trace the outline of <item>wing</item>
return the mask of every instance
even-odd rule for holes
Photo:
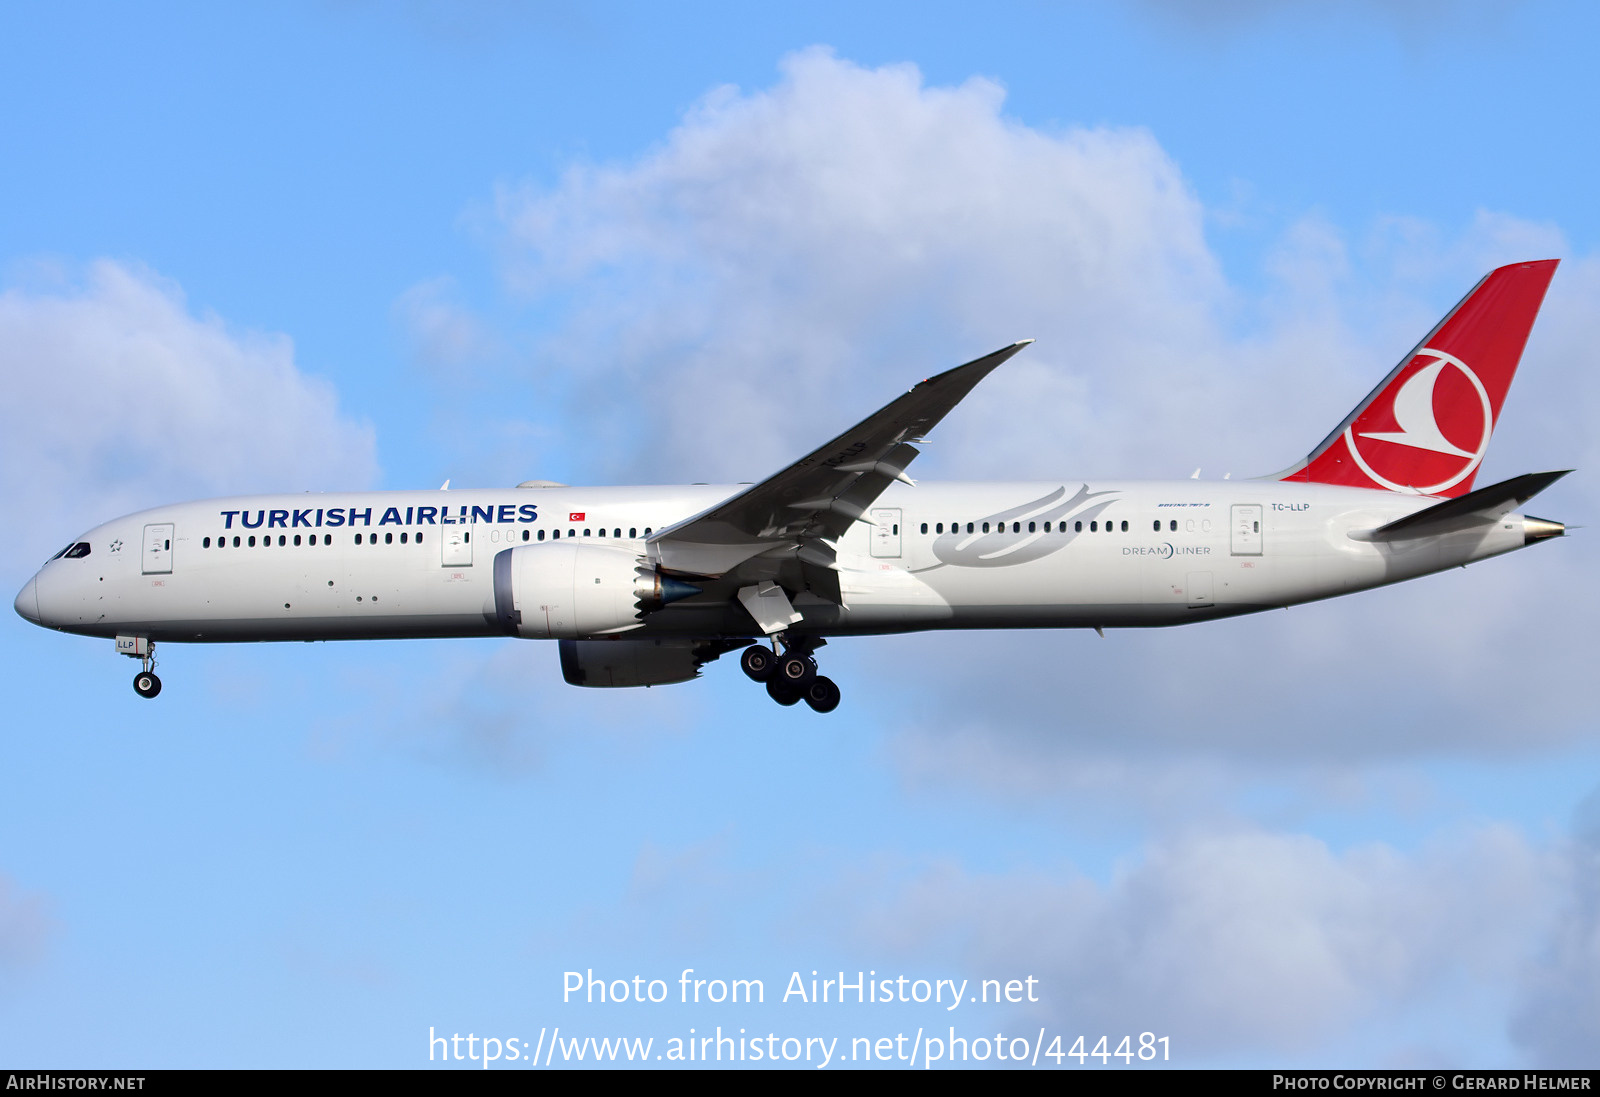
[[[778,577],[782,561],[795,560],[804,566],[805,588],[838,603],[838,584],[832,573],[833,545],[894,480],[910,483],[903,471],[919,452],[915,445],[990,372],[1031,342],[1027,339],[926,380],[847,431],[786,468],[697,515],[656,532],[647,543],[652,560],[666,572],[709,578],[734,577],[754,581]],[[748,565],[756,557],[769,561],[769,565]]]

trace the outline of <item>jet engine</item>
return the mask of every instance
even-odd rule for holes
[[[571,685],[606,688],[664,685],[691,680],[699,676],[702,663],[717,656],[715,647],[707,652],[703,643],[690,639],[665,638],[664,639],[561,640],[559,644],[560,661],[564,680]]]
[[[528,639],[573,639],[614,634],[641,627],[644,615],[673,601],[700,593],[699,587],[660,574],[632,547],[565,541],[520,546],[500,552],[494,558],[494,601],[496,618],[506,633]]]

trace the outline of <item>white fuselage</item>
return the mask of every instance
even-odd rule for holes
[[[1450,535],[1374,543],[1353,536],[1436,503],[1436,499],[1380,491],[1265,480],[1145,482],[1069,481],[892,485],[837,544],[840,604],[803,591],[794,598],[798,633],[833,635],[952,628],[1163,626],[1289,605],[1406,579],[1510,551],[1527,543],[1520,514]],[[345,493],[257,496],[177,504],[128,515],[84,534],[88,554],[47,562],[16,600],[19,613],[48,627],[99,637],[136,636],[155,641],[251,641],[502,635],[495,608],[494,557],[509,548],[575,538],[648,556],[647,534],[694,515],[739,490],[728,485]],[[740,602],[711,583],[705,592],[645,614],[632,636],[760,636]]]

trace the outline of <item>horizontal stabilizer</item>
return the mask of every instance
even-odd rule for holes
[[[1366,541],[1389,541],[1413,539],[1462,530],[1497,521],[1573,470],[1525,474],[1442,502],[1372,530],[1352,535],[1355,539]]]

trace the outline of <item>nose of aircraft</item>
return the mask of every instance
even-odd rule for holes
[[[19,615],[33,623],[41,624],[37,593],[37,577],[29,580],[14,601],[14,608]]]

